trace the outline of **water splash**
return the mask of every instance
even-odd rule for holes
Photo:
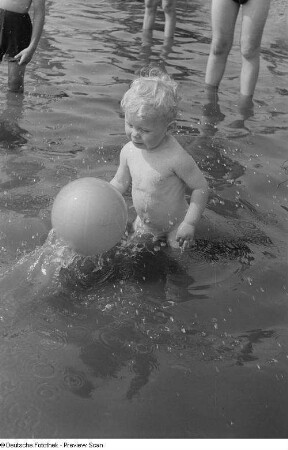
[[[19,306],[28,303],[35,299],[43,298],[55,293],[61,289],[63,280],[61,276],[61,271],[76,265],[80,266],[84,264],[82,256],[78,254],[72,249],[62,240],[56,237],[55,231],[52,229],[43,245],[38,247],[32,252],[25,255],[10,267],[10,268],[0,275],[0,294],[1,298],[0,313],[1,322],[5,323],[9,319],[13,319]],[[102,267],[102,261],[100,257],[93,257],[93,266],[95,270]]]

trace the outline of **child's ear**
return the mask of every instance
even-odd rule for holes
[[[169,122],[167,126],[167,131],[170,132],[175,132],[176,130],[176,121],[174,120],[170,122]]]

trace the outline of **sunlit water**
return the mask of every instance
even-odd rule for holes
[[[7,66],[3,63],[0,75],[3,88],[0,95],[1,116],[0,129],[1,148],[0,235],[1,278],[0,283],[0,437],[5,438],[159,438],[288,438],[288,382],[287,225],[288,35],[284,0],[274,0],[263,37],[260,75],[255,95],[254,115],[242,123],[237,112],[240,63],[238,22],[235,41],[219,94],[219,110],[216,116],[208,118],[203,84],[211,34],[209,20],[209,0],[178,1],[178,18],[174,42],[163,42],[163,15],[160,9],[152,40],[142,36],[143,2],[114,0],[65,0],[58,2],[47,0],[46,26],[37,54],[27,69],[25,96],[6,94]],[[109,181],[115,172],[120,148],[126,141],[119,101],[134,76],[147,62],[161,62],[181,86],[182,101],[176,136],[184,147],[195,157],[210,183],[210,198],[192,250],[184,253],[140,242],[129,245],[125,240],[101,258],[81,258],[56,238],[51,228],[50,215],[53,199],[62,186],[77,177],[96,176]],[[130,195],[125,197],[130,208]]]

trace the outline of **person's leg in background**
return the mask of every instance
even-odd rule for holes
[[[24,90],[24,77],[25,73],[26,65],[19,65],[17,61],[9,61],[8,64],[8,89],[9,91],[22,93]]]
[[[162,0],[162,6],[165,16],[165,20],[164,37],[166,38],[173,37],[174,35],[175,30],[176,26],[176,1],[178,0]]]
[[[243,13],[241,31],[241,46],[242,64],[240,80],[240,92],[241,96],[253,96],[258,78],[260,62],[260,50],[262,37],[264,28],[268,14],[270,5],[270,0],[250,0],[242,6]]]
[[[205,84],[218,88],[223,76],[225,70],[227,59],[233,44],[234,33],[235,25],[240,6],[231,0],[212,0],[211,12],[212,34],[212,40],[206,69]]]
[[[157,9],[159,1],[160,0],[145,0],[145,10],[143,24],[143,30],[153,30],[156,17]]]

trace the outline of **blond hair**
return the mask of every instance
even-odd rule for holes
[[[170,76],[157,68],[150,69],[147,75],[141,76],[133,81],[128,91],[124,95],[121,102],[121,106],[124,112],[135,114],[139,117],[155,116],[158,118],[162,118],[170,122],[176,119],[178,108],[178,103],[179,99],[178,94],[178,86],[176,82],[172,80]]]

